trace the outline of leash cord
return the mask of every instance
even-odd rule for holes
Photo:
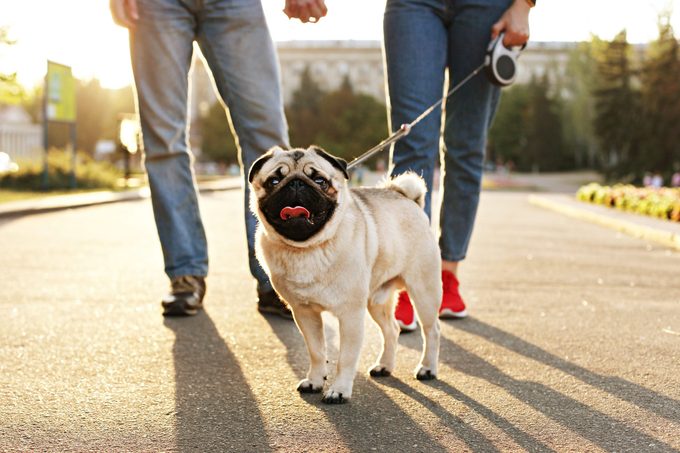
[[[367,160],[376,154],[410,133],[411,128],[416,125],[431,113],[447,99],[451,96],[466,83],[480,72],[487,64],[483,63],[469,74],[451,89],[440,99],[424,111],[414,120],[410,123],[402,124],[398,130],[393,133],[387,138],[378,144],[350,162],[347,166],[348,170]]]

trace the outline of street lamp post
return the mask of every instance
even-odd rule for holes
[[[140,147],[141,130],[138,116],[134,114],[121,114],[119,117],[119,149],[122,150],[124,162],[125,182],[126,188],[131,175],[130,164],[131,156],[137,153]]]

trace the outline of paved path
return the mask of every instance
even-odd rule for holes
[[[680,438],[680,253],[530,205],[525,194],[484,193],[470,255],[462,270],[463,289],[472,317],[443,325],[440,380],[421,384],[410,376],[418,358],[421,342],[418,334],[403,335],[395,377],[374,381],[364,374],[380,347],[376,327],[369,325],[353,402],[342,406],[323,406],[318,395],[300,396],[294,390],[307,365],[306,350],[292,322],[261,317],[254,309],[255,292],[246,265],[240,190],[202,196],[212,262],[206,313],[190,319],[162,320],[158,300],[166,286],[149,200],[142,200],[0,220],[0,267],[2,274],[0,337],[0,451],[351,451],[355,452],[438,451],[679,451]],[[336,357],[337,336],[333,327],[329,328],[330,356]]]
[[[61,195],[48,195],[43,197],[0,203],[0,218],[7,217],[14,217],[33,214],[37,214],[56,211],[112,203],[145,199],[150,197],[150,189],[146,186],[141,188],[118,191],[105,190]],[[218,191],[239,189],[242,185],[242,179],[238,177],[225,177],[218,179],[198,182],[198,189],[203,193]]]

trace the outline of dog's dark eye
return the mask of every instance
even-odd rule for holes
[[[273,187],[279,184],[280,183],[280,179],[277,177],[272,177],[268,179],[265,184],[270,187]]]
[[[326,188],[328,186],[328,182],[325,178],[317,176],[318,177],[315,177],[313,181],[318,185],[322,187],[322,188]]]

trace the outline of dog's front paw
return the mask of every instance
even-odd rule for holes
[[[376,365],[369,370],[369,373],[371,377],[386,377],[391,376],[391,370],[390,370],[386,367],[382,365]]]
[[[415,376],[417,380],[423,381],[428,380],[432,380],[436,379],[436,372],[430,369],[423,366],[421,366],[417,371]]]
[[[297,391],[301,393],[320,393],[323,389],[323,384],[314,384],[311,380],[307,379],[302,379],[299,383],[297,387]]]
[[[338,392],[330,388],[324,395],[321,401],[326,404],[343,404],[347,402],[349,398],[344,396],[343,397],[343,393]]]

